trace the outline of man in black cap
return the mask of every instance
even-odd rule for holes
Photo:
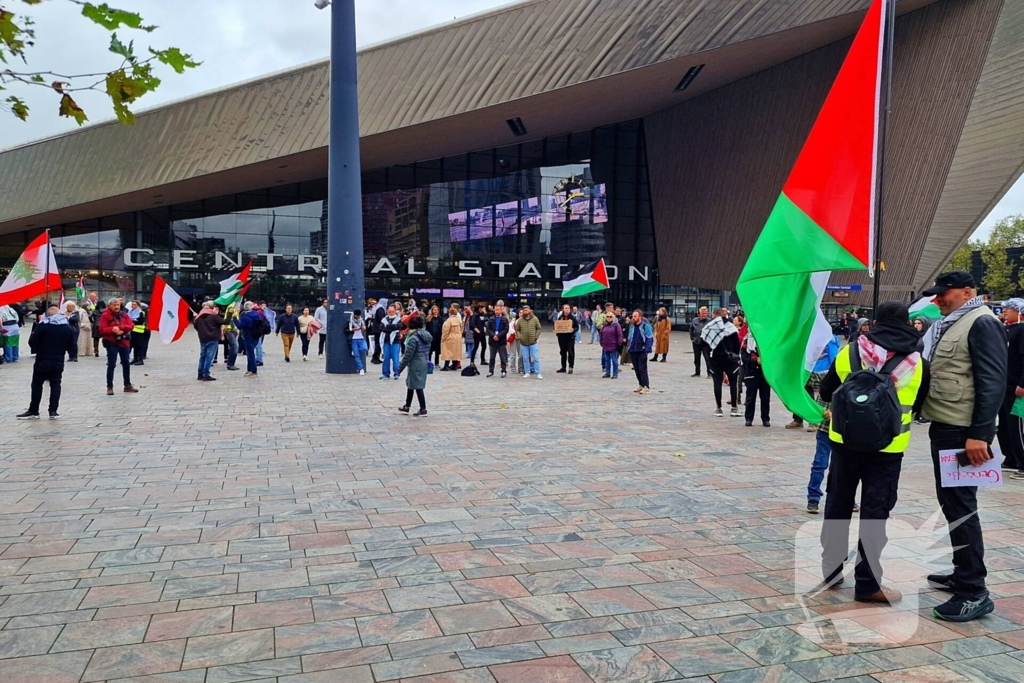
[[[952,575],[936,574],[927,577],[932,587],[954,594],[949,601],[932,609],[935,617],[953,622],[966,622],[992,612],[994,607],[985,584],[984,543],[977,505],[977,487],[942,487],[938,452],[945,450],[964,451],[972,465],[980,465],[993,458],[989,447],[996,434],[996,423],[1004,393],[1007,369],[1007,342],[1003,325],[977,293],[971,273],[954,271],[940,274],[932,287],[924,291],[924,296],[933,296],[944,317],[930,327],[924,338],[924,352],[931,365],[931,382],[922,412],[922,417],[932,420],[929,433],[938,500],[949,526],[954,568]]]

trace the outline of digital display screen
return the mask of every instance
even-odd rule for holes
[[[604,223],[609,220],[606,184],[600,184],[558,192],[545,197],[542,210],[542,197],[535,197],[457,212],[449,214],[449,221],[451,241],[456,242],[489,238],[493,236],[506,236],[525,233],[528,225],[540,225],[544,223],[543,214],[547,215],[550,224],[575,223],[593,224]]]

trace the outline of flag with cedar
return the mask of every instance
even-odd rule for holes
[[[737,290],[760,350],[765,378],[790,410],[815,424],[823,420],[823,410],[803,388],[823,348],[833,336],[820,306],[832,270],[868,270],[872,264],[877,184],[883,54],[887,5],[886,0],[874,0],[795,164],[738,280]]]
[[[189,318],[190,306],[159,276],[155,276],[147,325],[149,330],[157,332],[162,342],[166,344],[172,343],[181,338],[189,324]]]
[[[49,238],[49,232],[44,232],[31,243],[21,255],[0,287],[0,306],[46,295],[50,292],[62,291],[63,287]]]

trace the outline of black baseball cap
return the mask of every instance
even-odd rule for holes
[[[975,288],[976,284],[974,278],[970,273],[963,271],[951,271],[940,274],[936,279],[933,286],[923,291],[922,294],[926,296],[932,296],[944,293],[950,289],[971,288]]]

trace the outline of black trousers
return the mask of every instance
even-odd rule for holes
[[[136,332],[132,331],[130,335],[130,346],[132,353],[132,362],[136,362],[144,360],[145,355],[143,350],[144,338],[144,333]]]
[[[59,406],[62,384],[63,363],[54,363],[36,362],[34,366],[31,384],[31,399],[28,413],[38,413],[42,397],[43,385],[46,381],[50,383],[49,412],[56,413]]]
[[[998,430],[998,440],[1005,459],[1003,469],[1015,469],[1024,471],[1024,421],[1010,412],[1016,399],[1015,392],[1011,389],[1005,393],[999,415]]]
[[[853,451],[838,443],[830,442],[832,449],[827,485],[823,527],[821,532],[823,576],[827,582],[841,573],[849,552],[849,530],[858,484],[863,488],[861,492],[858,553],[855,569],[855,594],[863,596],[872,594],[880,590],[883,571],[880,562],[881,554],[887,542],[886,522],[897,501],[898,487],[903,457],[902,453],[861,452]]]
[[[574,335],[560,334],[557,337],[559,347],[561,364],[561,369],[566,370],[568,362],[568,368],[574,368],[575,356],[575,342]]]
[[[648,358],[646,352],[643,351],[639,352],[630,352],[630,356],[634,370],[639,386],[650,389],[650,385],[648,371]]]
[[[702,341],[692,342],[694,356],[695,374],[700,375],[701,373],[701,360],[703,356],[705,366],[710,374],[712,365],[710,355],[710,347]]]
[[[973,598],[987,594],[985,583],[987,572],[984,562],[984,542],[980,520],[977,514],[977,487],[960,487],[942,488],[941,483],[938,451],[964,448],[967,436],[967,428],[932,421],[929,434],[938,502],[951,529],[949,535],[953,549],[953,581],[956,593]]]
[[[507,372],[508,356],[506,343],[497,343],[492,341],[490,348],[489,373],[493,373],[495,369],[495,363],[496,357],[500,357],[501,367],[501,372],[503,373]]]
[[[717,408],[722,409],[722,396],[723,374],[728,375],[730,396],[730,406],[736,408],[738,401],[738,382],[737,377],[738,371],[738,367],[729,363],[727,368],[719,368],[712,362],[708,364],[712,374],[714,393]]]
[[[323,355],[325,348],[326,344],[327,336],[326,334],[318,334],[319,340],[318,355]]]
[[[423,389],[407,389],[407,398],[405,404],[407,406],[411,406],[414,392],[415,392],[420,409],[425,410],[426,409],[425,394]]]
[[[478,351],[480,355],[480,364],[483,365],[487,363],[486,353],[488,344],[487,344],[487,336],[474,336],[474,342],[476,346],[470,360],[472,365],[475,361],[476,352]]]
[[[746,387],[745,419],[748,423],[753,421],[757,399],[760,398],[760,413],[762,422],[770,422],[769,412],[771,388],[761,372],[753,372],[744,377]]]

